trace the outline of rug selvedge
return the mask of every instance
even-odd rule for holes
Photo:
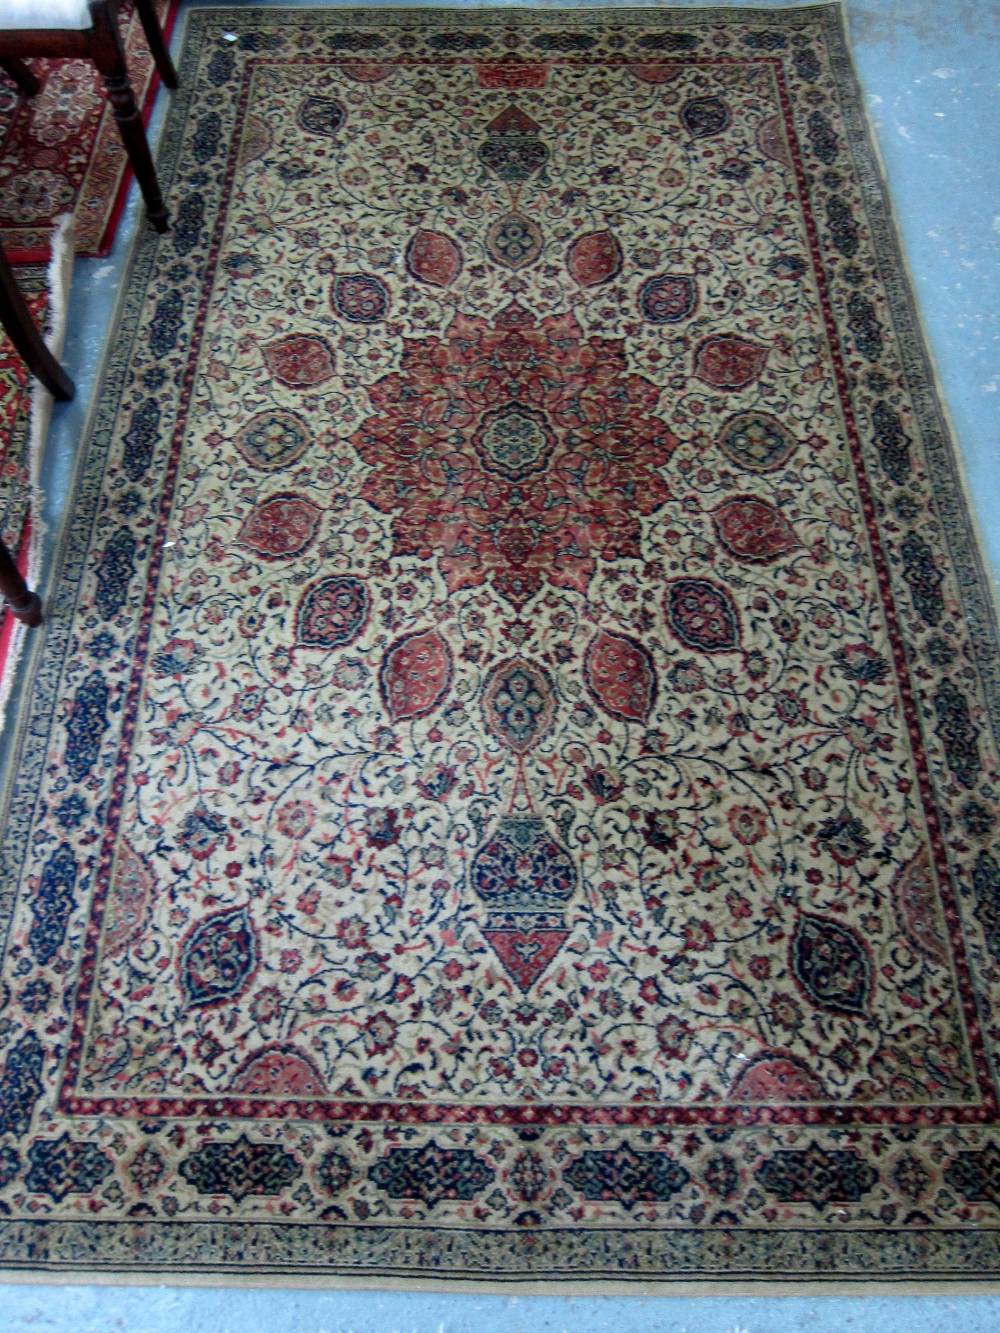
[[[4,1067],[0,1079],[2,1242],[7,1265],[272,1271],[536,1278],[970,1276],[995,1273],[1000,1171],[989,1013],[999,958],[991,628],[931,395],[905,384],[926,375],[833,9],[772,12],[281,16],[245,10],[195,16],[163,162],[178,220],[168,241],[142,243],[83,477],[66,570],[80,600],[57,613],[11,802]]]

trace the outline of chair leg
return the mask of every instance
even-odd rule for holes
[[[135,0],[135,6],[142,24],[147,41],[162,83],[169,89],[175,89],[178,85],[178,77],[165,43],[164,36],[156,15],[152,0]]]
[[[142,120],[129,79],[124,52],[115,16],[109,7],[108,0],[90,0],[90,9],[93,22],[94,43],[92,54],[94,63],[104,79],[105,87],[120,134],[145,202],[149,220],[156,231],[163,233],[168,230],[168,218]]]
[[[40,597],[28,589],[24,579],[13,560],[5,544],[0,539],[0,595],[5,599],[7,607],[16,618],[29,627],[34,627],[41,623],[43,618]]]
[[[59,401],[68,401],[73,398],[75,392],[73,383],[46,345],[33,319],[22,294],[16,283],[5,255],[0,249],[0,323],[30,371]]]
[[[29,97],[37,94],[41,87],[41,82],[29,67],[21,59],[14,57],[7,57],[0,61],[0,66],[18,87]]]

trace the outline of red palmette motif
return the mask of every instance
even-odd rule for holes
[[[139,249],[65,548],[67,577],[13,741],[16,783],[4,829],[0,1060],[0,1268],[479,1280],[982,1278],[1000,1272],[996,1063],[1000,874],[990,619],[866,139],[835,10],[420,11],[196,10],[187,82],[163,141],[178,156],[176,225]]]

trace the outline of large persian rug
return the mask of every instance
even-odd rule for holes
[[[992,612],[835,5],[777,11],[195,11],[161,161],[177,220],[171,236],[142,235],[128,276],[40,660],[19,722],[4,836],[0,1249],[5,1270],[167,1279],[576,1284],[982,1281],[1000,1273],[1000,1118],[996,1066],[1000,909],[995,741],[1000,703]]]
[[[100,77],[90,62],[83,60],[34,60],[28,62],[44,86],[36,96],[26,99],[6,76],[0,73],[0,242],[10,258],[23,262],[41,261],[49,255],[57,219],[68,210],[76,210],[76,248],[81,255],[104,255],[110,250],[133,176]],[[121,29],[135,97],[148,116],[159,80],[140,23],[129,0],[122,1]],[[156,0],[157,13],[168,35],[180,0]]]

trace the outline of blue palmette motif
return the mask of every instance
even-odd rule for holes
[[[96,569],[97,587],[95,602],[98,610],[105,619],[112,619],[121,611],[127,597],[129,584],[134,570],[136,543],[131,531],[123,525],[113,536],[106,545]]]
[[[1000,964],[1000,863],[986,851],[980,851],[973,871],[972,883],[977,905],[972,911],[984,930],[987,947],[996,961]]]
[[[563,1177],[589,1201],[612,1199],[627,1207],[643,1202],[664,1202],[683,1189],[690,1179],[689,1172],[664,1151],[637,1152],[626,1144],[616,1149],[586,1151],[565,1170]]]
[[[961,1151],[948,1165],[944,1173],[945,1181],[954,1188],[969,1202],[988,1202],[1000,1207],[1000,1150],[995,1143],[990,1143],[976,1151]]]
[[[0,1082],[0,1135],[8,1133],[17,1136],[25,1134],[29,1127],[34,1106],[43,1091],[42,1076],[44,1050],[37,1036],[32,1032],[27,1032],[10,1052]]]
[[[0,1151],[0,1188],[10,1184],[16,1177],[21,1168],[22,1163],[19,1155],[13,1148],[3,1147]]]
[[[221,118],[217,112],[210,112],[199,120],[196,132],[192,142],[192,148],[196,159],[200,164],[204,164],[214,156],[218,148],[221,131]]]
[[[982,768],[978,743],[979,729],[972,719],[966,698],[951,679],[944,679],[932,698],[937,719],[936,732],[944,748],[948,765],[958,782],[967,789],[972,789]]]
[[[37,961],[42,964],[50,962],[65,938],[69,915],[73,907],[79,866],[70,845],[63,842],[45,864],[41,877],[37,893],[32,903],[33,921],[28,937],[28,942]]]
[[[257,946],[255,933],[246,908],[233,908],[214,913],[195,926],[182,945],[179,970],[180,980],[188,1005],[193,1007],[216,1004],[236,997],[245,987],[257,964]]]
[[[288,1189],[302,1173],[302,1167],[295,1157],[276,1144],[253,1142],[242,1134],[237,1140],[228,1142],[212,1142],[203,1145],[179,1164],[179,1174],[202,1194],[228,1194],[238,1201],[250,1196],[277,1195]]]
[[[204,225],[205,202],[203,196],[196,192],[185,197],[178,209],[171,236],[174,247],[178,254],[186,255],[197,245]]]
[[[37,1141],[28,1148],[29,1170],[25,1179],[26,1188],[32,1193],[49,1195],[58,1203],[71,1193],[88,1193],[96,1189],[113,1170],[112,1161],[95,1143],[71,1140],[65,1132],[59,1139]]]
[[[827,1150],[813,1140],[805,1149],[779,1150],[764,1161],[755,1173],[756,1180],[763,1189],[783,1202],[808,1202],[818,1209],[832,1202],[858,1202],[877,1182],[878,1174],[856,1151],[835,1149]]]
[[[164,356],[175,348],[179,336],[184,310],[183,302],[180,292],[176,289],[170,289],[157,305],[149,330],[149,340],[151,349],[156,357]]]
[[[159,427],[160,415],[160,407],[154,399],[146,399],[135,413],[129,428],[124,435],[122,465],[125,472],[132,481],[137,481],[142,478],[149,466]]]
[[[67,736],[64,760],[67,773],[74,781],[81,781],[87,777],[97,760],[102,737],[107,725],[108,687],[100,671],[94,671],[86,679],[77,691],[66,726]]]
[[[494,1170],[468,1149],[444,1149],[432,1141],[419,1148],[393,1148],[369,1169],[369,1178],[392,1198],[416,1199],[431,1207],[446,1199],[468,1201],[475,1199],[494,1179]]]

